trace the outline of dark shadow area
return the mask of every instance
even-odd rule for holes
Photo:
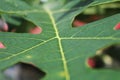
[[[85,25],[85,24],[99,20],[103,18],[111,16],[115,14],[120,13],[120,8],[119,4],[120,6],[120,1],[116,1],[118,2],[103,4],[104,5],[99,5],[92,7],[90,7],[80,14],[76,16],[72,24],[73,27],[77,27]]]
[[[8,21],[5,21],[5,20],[1,18],[0,21],[0,31],[3,32],[10,32],[21,33],[25,33],[36,34],[40,34],[42,32],[42,28],[38,26],[37,26],[31,22],[28,21],[24,19],[19,17],[9,16],[5,16],[5,19]]]
[[[104,69],[102,68],[111,69],[120,69],[120,44],[116,44],[109,46],[102,49],[98,50],[94,56],[88,58],[87,62],[88,66],[94,69]]]
[[[41,80],[44,76],[45,78],[46,73],[39,69],[35,66],[31,64],[20,62],[18,63],[13,66],[9,68],[4,71],[4,76],[5,74],[6,78],[5,80]]]

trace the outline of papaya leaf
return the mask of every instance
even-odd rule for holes
[[[0,5],[0,14],[13,15],[17,15],[41,27],[42,29],[42,33],[36,35],[24,33],[18,33],[0,32],[0,41],[4,44],[6,48],[4,49],[0,49],[0,70],[3,70],[8,67],[19,62],[25,62],[32,63],[45,72],[46,72],[46,76],[42,79],[45,80],[90,80],[88,79],[94,80],[95,78],[98,80],[119,80],[119,76],[120,72],[119,71],[109,70],[97,70],[89,69],[85,63],[86,59],[90,56],[95,54],[97,50],[101,48],[102,47],[116,43],[120,43],[120,32],[113,29],[115,25],[119,22],[120,22],[120,14],[117,14],[107,18],[91,23],[88,24],[82,27],[77,28],[73,28],[71,25],[73,20],[76,15],[82,12],[87,8],[91,6],[100,4],[105,3],[112,2],[113,0],[70,0],[72,1],[64,0],[59,1],[55,0],[51,0],[45,3],[38,6],[32,5],[34,6],[32,6],[28,4],[23,0],[1,0]]]

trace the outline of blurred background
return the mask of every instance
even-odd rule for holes
[[[84,12],[76,16],[76,17],[73,22],[73,27],[75,27],[82,26],[86,24],[100,19],[111,16],[115,14],[120,13],[120,1],[117,1],[117,2],[105,4],[95,6],[87,8]]]

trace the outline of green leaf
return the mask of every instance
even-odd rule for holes
[[[0,49],[0,70],[2,70],[16,63],[21,62],[31,62],[39,68],[46,72],[46,74],[47,74],[43,80],[90,80],[88,79],[94,80],[95,78],[98,80],[119,80],[119,76],[120,72],[119,71],[109,70],[95,70],[89,69],[85,63],[86,60],[89,56],[94,55],[97,50],[107,45],[110,45],[116,43],[120,43],[120,32],[118,31],[113,30],[114,26],[119,22],[120,22],[120,14],[117,14],[108,18],[91,23],[79,28],[72,28],[71,24],[75,16],[83,11],[88,7],[97,4],[98,0],[72,0],[66,3],[62,3],[62,0],[60,5],[55,5],[53,4],[58,4],[58,2],[53,2],[56,0],[50,0],[51,3],[45,3],[45,5],[40,5],[39,7],[33,6],[32,7],[23,1],[21,0],[1,0],[0,6],[0,10],[1,14],[15,15],[19,15],[29,21],[41,27],[42,27],[42,33],[37,35],[17,33],[6,33],[0,32],[0,42],[1,42],[7,47],[4,49]],[[113,1],[114,0],[103,0],[98,3],[100,4],[105,3]]]

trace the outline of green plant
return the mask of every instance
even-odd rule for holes
[[[72,26],[72,22],[75,17],[76,16],[81,13],[89,7],[106,3],[114,2],[120,0],[65,0],[50,0],[46,2],[42,2],[41,4],[38,4],[38,2],[34,2],[34,4],[30,3],[26,3],[29,1],[27,0],[1,0],[0,3],[0,15],[7,21],[12,23],[13,24],[18,25],[16,21],[11,18],[16,17],[18,17],[23,19],[33,24],[41,27],[42,29],[42,33],[37,35],[25,33],[20,33],[0,32],[0,42],[4,43],[5,48],[1,49],[0,50],[0,69],[1,71],[8,67],[20,62],[32,63],[33,64],[42,70],[46,73],[46,76],[42,79],[45,80],[95,80],[93,79],[100,80],[119,80],[119,76],[120,72],[118,71],[102,69],[104,70],[96,70],[88,68],[85,62],[88,57],[94,55],[98,49],[99,49],[108,45],[114,44],[116,43],[120,43],[120,33],[118,29],[118,31],[113,29],[120,21],[120,14],[116,14],[110,17],[105,18],[95,22],[87,24],[86,25],[82,27],[74,28]],[[37,1],[39,0],[34,0]]]

